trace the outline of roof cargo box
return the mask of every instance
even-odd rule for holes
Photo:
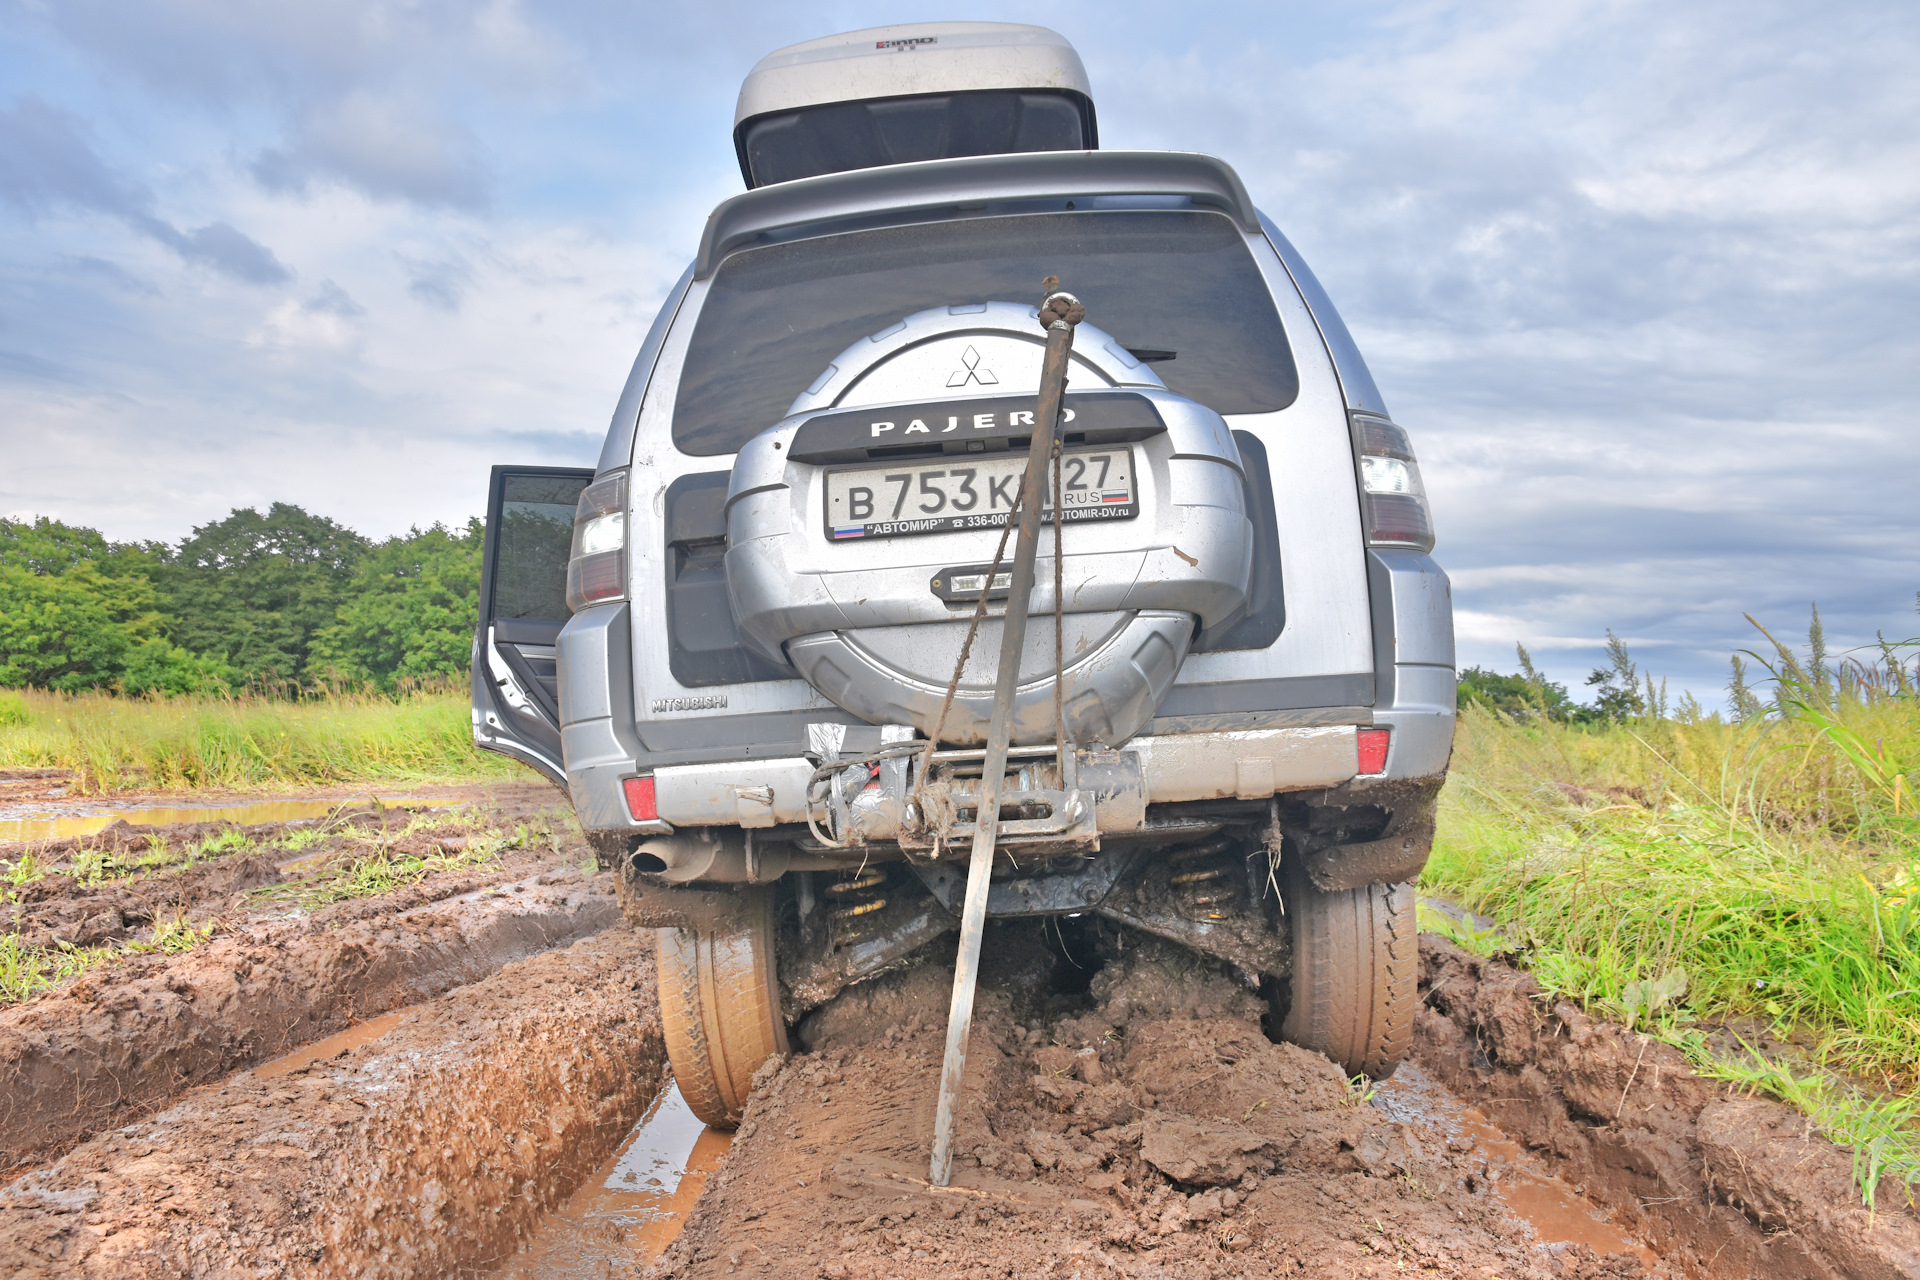
[[[940,22],[881,27],[807,41],[777,51],[758,61],[743,83],[736,110],[735,145],[748,188],[848,170],[943,158],[1026,152],[1097,149],[1095,112],[1084,67],[1067,39],[1044,27],[1002,23]]]

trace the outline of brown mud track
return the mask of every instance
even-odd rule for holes
[[[1675,1052],[1539,998],[1528,976],[1424,937],[1425,996],[1416,1059],[1368,1097],[1323,1058],[1267,1039],[1260,1004],[1231,974],[1146,942],[1109,961],[1077,1006],[1037,992],[1038,955],[1004,955],[975,1021],[952,1187],[929,1187],[926,1164],[950,977],[937,960],[852,990],[802,1028],[809,1051],[767,1070],[731,1151],[680,1238],[648,1275],[659,1277],[775,1276],[846,1280],[960,1276],[1229,1276],[1772,1277],[1920,1277],[1920,1218],[1889,1194],[1871,1222],[1852,1185],[1848,1155],[1810,1133],[1803,1117],[1773,1102],[1738,1099],[1693,1075]],[[1441,1081],[1497,1118],[1516,1143],[1450,1095]]]
[[[1875,1216],[1860,1207],[1847,1154],[1809,1132],[1799,1114],[1694,1077],[1674,1051],[1541,997],[1528,976],[1425,937],[1416,1058],[1376,1089],[1348,1082],[1328,1060],[1268,1038],[1265,1006],[1234,971],[1139,936],[1007,921],[990,929],[951,1189],[926,1185],[927,1154],[951,972],[951,944],[846,992],[799,1027],[795,1055],[765,1068],[743,1126],[675,1243],[650,1269],[639,1264],[662,1234],[601,1215],[564,1249],[550,1248],[570,1197],[604,1167],[665,1082],[650,935],[618,924],[606,876],[582,870],[586,849],[573,835],[431,874],[392,892],[301,910],[269,895],[334,846],[262,854],[274,828],[259,828],[253,849],[112,883],[52,874],[7,918],[22,937],[116,914],[118,937],[141,935],[139,904],[221,923],[215,935],[184,954],[128,957],[0,1013],[0,1148],[16,1173],[0,1192],[0,1276],[467,1276],[511,1265],[515,1277],[664,1277],[1228,1276],[1715,1277],[1920,1277],[1920,1218],[1886,1188]],[[41,853],[59,870],[92,851],[135,852],[145,833],[118,827]],[[558,797],[546,788],[509,788],[496,821],[531,819]],[[390,843],[464,837],[398,833],[412,816],[389,811]]]
[[[1531,977],[1499,962],[1481,961],[1431,936],[1422,938],[1424,1003],[1415,1035],[1420,1062],[1451,1088],[1476,1103],[1562,1177],[1617,1208],[1620,1221],[1669,1258],[1684,1260],[1697,1274],[1848,1278],[1867,1280],[1920,1276],[1920,1215],[1888,1179],[1880,1187],[1878,1213],[1869,1213],[1855,1188],[1851,1155],[1814,1134],[1804,1115],[1776,1102],[1733,1095],[1726,1086],[1695,1076],[1678,1050],[1586,1015],[1566,1001],[1545,1002]]]
[[[0,818],[73,816],[123,812],[136,824],[143,812],[235,808],[282,802],[349,801],[377,794],[412,803],[461,804],[484,803],[531,812],[565,802],[558,790],[545,780],[526,780],[386,786],[371,786],[365,782],[302,787],[297,790],[245,790],[203,789],[189,792],[140,788],[102,793],[75,791],[75,773],[62,769],[0,768]]]
[[[85,1143],[51,1168],[16,1179],[0,1195],[0,1275],[94,1277],[447,1275],[476,1270],[505,1257],[632,1125],[661,1084],[664,1052],[654,1003],[651,948],[630,930],[618,926],[595,938],[527,960],[428,1005],[379,1040],[266,1079],[249,1072],[191,1094],[169,1110]]]
[[[104,1127],[127,1123],[188,1087],[273,1058],[373,1015],[419,1001],[485,977],[511,961],[597,933],[619,919],[612,896],[580,869],[584,844],[503,850],[484,861],[427,875],[394,891],[310,909],[273,893],[344,852],[371,848],[400,857],[458,852],[472,843],[477,825],[527,816],[526,800],[556,796],[544,787],[541,796],[507,795],[507,805],[448,819],[438,835],[403,833],[415,814],[391,809],[347,816],[295,854],[260,843],[288,834],[284,824],[147,829],[122,823],[90,837],[7,847],[10,862],[27,852],[53,872],[16,888],[0,911],[0,925],[29,947],[93,947],[139,939],[163,919],[178,918],[215,933],[183,954],[130,954],[107,962],[36,998],[0,1008],[0,1174],[43,1162]],[[249,838],[243,850],[102,880],[80,876],[76,864],[90,853],[134,858],[154,847],[179,849],[225,831]]]

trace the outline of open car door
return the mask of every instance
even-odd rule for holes
[[[595,473],[591,469],[496,465],[492,470],[488,500],[479,615],[472,666],[472,726],[476,746],[510,756],[535,768],[564,789],[567,785],[560,740],[555,648],[558,634],[571,614],[565,599],[567,572],[577,500]]]

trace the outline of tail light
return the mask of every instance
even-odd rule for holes
[[[1385,418],[1356,414],[1351,419],[1360,472],[1367,541],[1372,546],[1404,546],[1430,551],[1434,544],[1430,511],[1419,471],[1405,431]]]
[[[581,494],[577,505],[567,577],[567,603],[575,611],[595,603],[624,598],[627,592],[627,493],[627,472],[622,469],[594,481]]]

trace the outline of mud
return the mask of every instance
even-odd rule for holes
[[[130,1119],[186,1087],[271,1058],[361,1019],[416,1002],[485,976],[514,960],[599,931],[619,919],[613,899],[574,869],[363,922],[331,928],[311,920],[262,926],[210,941],[186,956],[145,956],[31,1004],[0,1013],[0,1168],[12,1169],[46,1159],[85,1135]]]
[[[406,831],[412,812],[387,810],[344,816],[295,855],[267,843],[288,834],[285,826],[149,828],[120,824],[82,840],[37,846],[35,857],[55,872],[16,888],[0,917],[24,946],[72,948],[143,939],[162,921],[183,919],[208,936],[183,953],[122,954],[33,999],[0,1009],[0,1173],[13,1173],[56,1157],[79,1140],[162,1107],[183,1089],[268,1060],[364,1020],[486,977],[508,962],[597,933],[617,921],[618,910],[605,884],[578,869],[587,851],[577,839],[502,851],[486,861],[433,872],[397,890],[310,910],[297,892],[339,855],[375,849],[393,855],[455,854],[512,810],[496,806],[423,833]],[[179,867],[139,870],[139,855],[154,849],[178,851],[227,832],[248,838],[245,849]],[[102,866],[131,873],[100,880]]]
[[[35,1166],[0,1190],[0,1274],[34,1276],[504,1276],[507,1280],[758,1275],[824,1280],[966,1276],[1495,1276],[1510,1280],[1622,1277],[1920,1277],[1920,1219],[1890,1186],[1870,1216],[1853,1188],[1851,1159],[1790,1110],[1694,1077],[1676,1052],[1541,996],[1528,976],[1425,937],[1416,1058],[1377,1088],[1268,1035],[1266,1006],[1236,970],[1106,924],[1003,922],[991,927],[950,1188],[930,1187],[926,1167],[952,962],[952,940],[809,1014],[790,1060],[768,1065],[733,1146],[671,1110],[647,932],[620,925],[604,876],[583,872],[584,847],[570,838],[431,875],[397,891],[310,910],[282,893],[381,821],[376,813],[291,856],[255,849],[107,881],[87,876],[93,854],[137,854],[157,833],[121,826],[39,850],[57,870],[5,909],[22,937],[117,912],[124,937],[177,910],[220,926],[189,953],[129,957],[0,1015],[0,1163]],[[538,786],[516,793],[530,817],[554,797]],[[379,838],[397,846],[404,813]]]
[[[298,881],[338,855],[376,842],[400,856],[459,852],[479,830],[553,816],[563,799],[553,787],[519,785],[502,788],[498,795],[444,793],[387,803],[365,797],[277,800],[233,808],[123,809],[85,819],[105,823],[82,834],[10,842],[0,828],[0,858],[10,869],[29,865],[39,875],[0,895],[0,932],[17,934],[24,945],[83,947],[124,940],[164,918],[181,915],[252,916],[271,905],[257,891]],[[453,830],[440,834],[400,834],[417,815],[430,810],[451,810],[458,802],[464,809],[448,816]],[[297,855],[271,846],[296,832],[306,839]],[[291,807],[313,812],[313,820],[296,821],[269,815]],[[204,818],[217,813],[252,813],[257,822]],[[218,842],[241,846],[229,854]],[[169,821],[190,814],[196,821]]]
[[[1695,1076],[1677,1050],[1588,1016],[1566,1001],[1545,1001],[1532,977],[1499,962],[1479,960],[1435,937],[1422,936],[1425,1002],[1416,1028],[1419,1062],[1456,1092],[1478,1104],[1505,1130],[1569,1182],[1616,1207],[1621,1222],[1664,1255],[1702,1274],[1875,1279],[1920,1276],[1920,1216],[1890,1182],[1880,1189],[1877,1213],[1866,1210],[1854,1185],[1852,1156],[1814,1133],[1803,1114],[1769,1100],[1734,1097],[1725,1087]]]
[[[1157,943],[1128,939],[1079,995],[1061,969],[1075,944],[1089,960],[1089,938],[1042,945],[1039,930],[997,926],[975,1025],[951,1187],[929,1187],[926,1163],[950,976],[942,957],[848,991],[801,1028],[806,1051],[766,1069],[729,1157],[679,1239],[647,1276],[753,1275],[904,1280],[925,1276],[1388,1276],[1407,1272],[1537,1278],[1683,1275],[1568,1191],[1577,1240],[1545,1238],[1500,1195],[1499,1183],[1519,1154],[1484,1150],[1485,1136],[1410,1096],[1397,1105],[1348,1082],[1325,1057],[1271,1041],[1261,1028],[1265,1006],[1232,972]]]
[[[543,779],[372,790],[361,784],[336,784],[290,792],[129,790],[106,795],[74,793],[70,771],[51,769],[0,769],[0,845],[83,839],[122,821],[138,826],[178,826],[195,823],[255,825],[321,818],[339,807],[377,804],[392,807],[441,807],[482,802],[525,814],[566,804],[564,793]]]
[[[87,1277],[452,1275],[504,1261],[545,1212],[557,1206],[618,1143],[662,1085],[664,1055],[654,1001],[651,950],[646,938],[621,925],[567,949],[544,953],[422,1007],[380,1039],[267,1080],[250,1072],[193,1092],[166,1111],[83,1144],[52,1167],[16,1180],[0,1192],[0,1275]]]

